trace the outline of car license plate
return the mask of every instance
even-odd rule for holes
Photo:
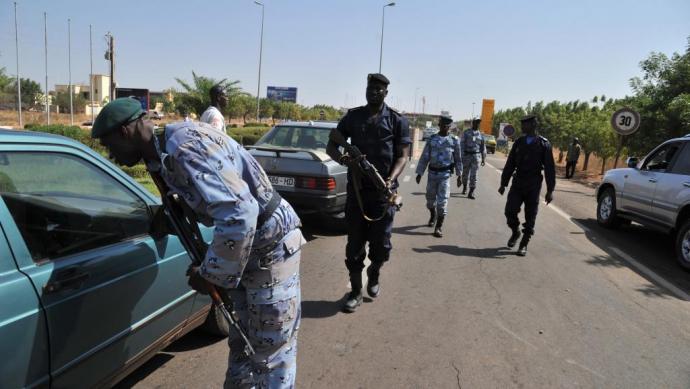
[[[279,186],[290,187],[294,187],[295,185],[295,180],[293,177],[273,176],[269,176],[269,179],[272,185]]]

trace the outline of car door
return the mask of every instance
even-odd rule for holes
[[[0,364],[0,387],[14,388],[27,387],[46,387],[49,383],[49,353],[48,336],[44,314],[37,294],[29,278],[19,271],[3,231],[3,218],[0,218],[0,355],[5,356]],[[0,184],[0,194],[5,190]],[[0,169],[0,181],[2,181],[2,174]]]
[[[671,227],[675,226],[676,218],[681,207],[690,201],[690,142],[678,143],[679,149],[666,173],[659,174],[652,206],[652,211],[656,219],[660,222]]]
[[[624,175],[625,181],[621,198],[621,204],[620,208],[622,211],[634,213],[643,217],[653,219],[652,204],[658,180],[670,165],[670,161],[678,150],[679,144],[669,143],[659,147],[650,154],[644,161],[640,169],[631,169]]]
[[[13,192],[3,192],[0,204],[0,218],[12,245],[20,270],[30,278],[45,310],[50,341],[50,362],[53,387],[95,387],[142,354],[159,339],[184,324],[190,313],[195,293],[188,288],[184,274],[189,260],[176,238],[168,236],[155,242],[149,235],[151,198],[147,200],[139,188],[131,184],[117,168],[101,159],[68,147],[48,146],[37,148],[14,146],[10,152],[0,145],[0,159],[6,162],[2,169],[12,182]]]

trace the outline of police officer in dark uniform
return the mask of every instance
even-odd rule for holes
[[[352,170],[357,168],[347,155],[343,155],[333,140],[328,142],[327,153],[335,160],[348,167],[347,201],[345,210],[348,236],[345,263],[348,270],[352,289],[343,308],[346,312],[354,312],[362,302],[362,272],[366,255],[365,244],[369,242],[369,257],[371,264],[367,269],[368,282],[367,291],[370,297],[374,298],[378,296],[380,291],[379,280],[380,269],[390,257],[392,226],[396,208],[390,205],[386,198],[375,189],[374,185],[365,179],[361,180],[360,194],[362,208],[358,202],[353,183]],[[389,81],[383,74],[368,74],[366,93],[367,105],[349,110],[333,131],[338,131],[364,154],[368,161],[372,163],[394,191],[398,186],[397,178],[403,172],[408,158],[411,141],[407,119],[386,105],[384,100],[388,93]],[[365,214],[375,221],[367,221]]]
[[[523,226],[523,236],[517,254],[525,257],[527,250],[527,246],[534,231],[542,183],[542,169],[544,173],[547,189],[545,199],[547,206],[553,199],[553,192],[555,188],[555,166],[550,142],[545,138],[536,134],[537,126],[536,116],[527,116],[521,120],[523,136],[516,140],[511,150],[501,176],[501,185],[498,191],[502,196],[512,176],[513,181],[509,191],[505,209],[505,215],[512,234],[508,242],[508,247],[513,247],[520,237],[518,213],[523,202],[525,206],[525,222]]]

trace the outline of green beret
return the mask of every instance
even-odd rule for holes
[[[440,115],[439,120],[442,124],[451,124],[453,121],[451,116],[449,115],[442,115],[444,114]]]
[[[92,138],[99,138],[107,134],[125,124],[137,119],[145,113],[142,108],[140,101],[133,98],[127,97],[125,98],[118,98],[109,103],[100,111],[93,124],[91,134]]]

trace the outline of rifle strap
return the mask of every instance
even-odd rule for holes
[[[362,215],[364,219],[370,222],[375,222],[383,219],[387,213],[389,205],[391,204],[387,204],[383,211],[382,215],[377,218],[372,218],[368,216],[365,212],[361,195],[360,191],[361,189],[359,183],[360,175],[358,170],[354,169],[352,174],[353,178],[353,184],[355,191],[356,198]]]

